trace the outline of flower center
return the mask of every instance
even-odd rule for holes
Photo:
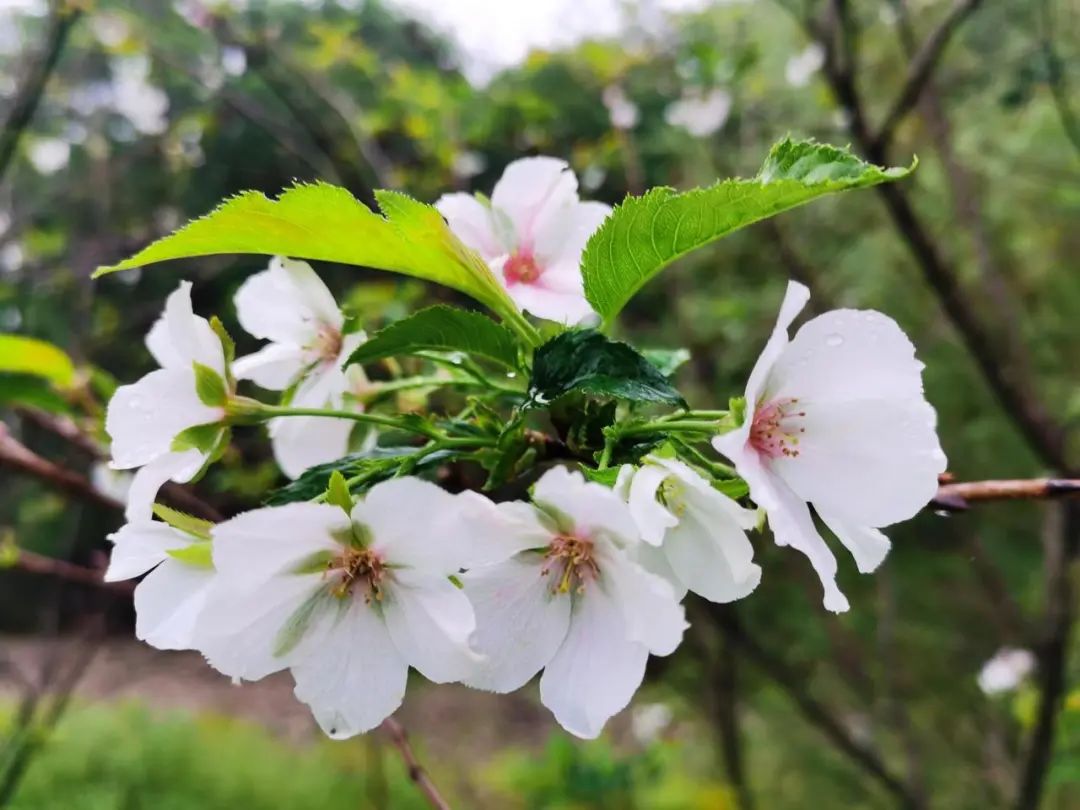
[[[753,419],[750,432],[749,442],[758,452],[770,458],[785,457],[794,458],[799,456],[799,435],[805,432],[805,428],[801,425],[801,419],[806,416],[806,412],[799,409],[797,398],[786,398],[767,403],[756,410]]]
[[[530,251],[524,250],[518,250],[511,254],[505,261],[503,267],[503,274],[508,284],[532,284],[538,280],[543,271]]]
[[[668,510],[676,517],[682,517],[686,510],[686,504],[684,494],[684,486],[678,481],[669,477],[664,480],[660,487],[660,499]]]
[[[321,361],[328,362],[336,361],[342,349],[342,334],[337,328],[321,323],[311,348]]]
[[[386,566],[377,554],[369,549],[357,549],[349,548],[331,563],[331,568],[341,572],[341,579],[333,588],[332,593],[339,598],[351,596],[356,588],[361,588],[365,602],[382,601],[382,581],[386,573]]]
[[[599,574],[599,568],[593,557],[593,544],[591,540],[583,539],[573,535],[558,535],[552,541],[545,555],[546,561],[542,569],[542,575],[548,575],[552,570],[557,572],[552,589],[552,593],[584,592],[586,581],[596,578]]]

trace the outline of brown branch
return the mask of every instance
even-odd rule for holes
[[[1041,500],[1080,496],[1080,479],[1035,478],[1035,479],[991,480],[956,483],[946,483],[939,486],[937,494],[927,508],[951,511],[964,511],[974,502],[982,502],[1004,500]]]
[[[130,581],[110,582],[105,581],[101,570],[42,555],[16,547],[14,561],[5,560],[0,570],[9,568],[39,575],[48,576],[77,584],[90,586],[130,596],[134,590],[134,583]]]
[[[903,808],[919,807],[918,799],[899,778],[884,763],[877,752],[854,739],[838,718],[835,711],[809,693],[805,686],[807,679],[790,665],[760,645],[741,625],[732,613],[723,606],[713,606],[711,613],[714,621],[729,640],[739,649],[767,676],[785,692],[808,723],[816,728],[845,756],[897,799]]]
[[[381,726],[398,750],[407,768],[408,776],[417,786],[424,795],[430,805],[437,810],[451,810],[450,805],[442,797],[434,783],[417,758],[409,742],[406,730],[399,722],[392,717],[388,717],[383,722]]]
[[[886,152],[898,126],[919,100],[953,35],[970,14],[981,4],[982,0],[956,0],[947,14],[911,59],[904,84],[872,141],[875,151]]]
[[[29,70],[26,80],[17,93],[9,114],[0,133],[0,182],[4,176],[14,155],[19,142],[30,123],[40,102],[49,79],[54,71],[71,29],[83,12],[73,4],[69,4],[64,0],[57,0],[52,9],[46,41],[41,53]]]

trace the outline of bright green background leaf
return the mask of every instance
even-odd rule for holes
[[[581,260],[587,299],[606,322],[611,320],[644,284],[675,259],[738,229],[824,195],[848,189],[870,186],[906,176],[912,169],[899,168],[885,169],[864,162],[846,150],[810,141],[784,140],[773,147],[757,177],[750,179],[728,179],[707,188],[680,192],[664,187],[655,188],[638,197],[628,197],[590,238]]]
[[[518,349],[514,336],[506,329],[484,315],[447,306],[441,305],[425,309],[390,325],[374,335],[354,352],[349,363],[368,363],[386,357],[429,350],[462,352],[479,355],[513,369],[518,365]]]
[[[74,365],[66,353],[52,344],[38,339],[23,336],[7,334],[0,334],[0,372],[8,372],[32,374],[46,379],[58,386],[63,387],[70,385],[74,376]]]

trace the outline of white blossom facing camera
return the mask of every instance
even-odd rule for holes
[[[108,538],[114,543],[109,566],[103,578],[109,583],[147,575],[134,591],[134,606],[136,614],[136,637],[161,650],[193,649],[195,628],[214,574],[211,559],[209,538],[192,535],[159,521],[141,520],[126,525]]]
[[[538,317],[575,325],[594,314],[585,297],[580,265],[581,254],[589,238],[612,210],[600,202],[584,202],[579,199],[577,179],[565,161],[549,157],[531,157],[517,160],[508,165],[493,190],[490,201],[462,193],[444,194],[435,204],[457,237],[483,257],[519,308]]]
[[[1036,664],[1035,656],[1028,650],[1016,648],[1002,648],[984,664],[977,677],[978,686],[985,695],[994,696],[1013,691],[1034,671]]]
[[[251,380],[268,390],[284,390],[295,386],[290,406],[314,408],[343,408],[346,392],[367,382],[359,365],[345,369],[345,362],[366,337],[362,332],[343,333],[345,318],[327,287],[307,263],[275,256],[268,269],[247,278],[234,297],[239,322],[248,333],[271,342],[257,352],[237,360],[233,367],[238,378]],[[335,460],[346,454],[353,421],[337,418],[296,416],[270,420],[268,427],[275,457],[284,473],[294,479],[311,466]]]
[[[532,505],[521,503],[502,504],[499,508],[513,523],[513,544],[525,549],[506,561],[468,571],[461,579],[477,616],[476,647],[485,657],[464,681],[472,687],[505,693],[525,685],[541,668],[540,697],[562,726],[579,737],[596,738],[609,718],[624,709],[641,683],[649,654],[668,655],[678,647],[686,627],[683,610],[670,584],[632,560],[631,550],[639,541],[637,529],[626,505],[609,488],[585,481],[581,474],[558,467],[548,471],[535,485]]]
[[[922,393],[921,364],[915,357],[913,345],[893,320],[876,311],[834,310],[810,320],[789,341],[787,329],[810,297],[806,286],[790,282],[773,333],[753,369],[745,390],[746,415],[740,428],[712,439],[715,448],[729,458],[750,488],[750,497],[764,509],[778,545],[790,545],[808,556],[824,585],[826,608],[838,612],[848,610],[848,601],[836,585],[837,561],[815,527],[808,504],[852,554],[860,571],[873,572],[889,552],[889,540],[877,529],[910,518],[931,500],[946,463],[936,432],[936,414]]]
[[[347,516],[341,508],[324,504],[296,503],[250,511],[218,525],[213,530],[213,556],[217,575],[199,624],[198,647],[212,666],[235,679],[256,680],[287,667],[293,673],[296,697],[310,707],[318,723],[330,737],[345,738],[374,728],[401,704],[410,665],[435,683],[464,679],[479,659],[469,644],[475,628],[474,612],[464,592],[449,579],[463,567],[496,562],[520,550],[506,534],[506,523],[492,503],[474,492],[452,495],[421,479],[402,477],[375,485]]]
[[[140,468],[131,483],[126,518],[132,522],[150,519],[152,505],[158,490],[169,479],[183,483],[195,476],[209,459],[210,452],[193,446],[175,447],[174,443],[179,435],[192,428],[207,426],[210,434],[215,433],[214,426],[224,424],[225,405],[206,405],[198,391],[196,369],[199,365],[225,383],[226,363],[221,341],[206,320],[194,314],[191,301],[191,283],[184,281],[167,299],[164,313],[147,334],[146,345],[161,368],[149,373],[134,383],[119,387],[108,404],[105,427],[111,439],[111,466],[115,469]]]
[[[637,556],[647,568],[666,577],[675,586],[680,597],[688,590],[714,602],[726,603],[745,597],[757,587],[761,578],[761,568],[753,562],[753,547],[746,533],[756,525],[756,515],[716,489],[690,466],[679,460],[654,455],[645,458],[640,469],[624,464],[615,489],[625,500],[645,543],[640,546]]]

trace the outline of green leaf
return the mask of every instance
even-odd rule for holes
[[[335,469],[330,476],[326,492],[326,503],[338,506],[348,515],[352,515],[353,501],[348,485],[344,476],[339,469]]]
[[[212,543],[200,541],[178,549],[167,550],[167,554],[171,557],[190,566],[205,569],[213,569],[212,550]]]
[[[118,264],[98,268],[94,276],[173,259],[222,254],[277,255],[350,264],[401,273],[441,284],[473,297],[501,315],[517,318],[517,308],[483,260],[454,236],[437,210],[396,192],[376,191],[376,197],[384,215],[373,212],[343,188],[320,182],[296,185],[284,191],[275,201],[256,191],[245,191],[229,199],[207,215],[193,221]]]
[[[225,406],[228,397],[228,393],[225,381],[214,369],[197,362],[193,362],[197,395],[202,403],[210,407]]]
[[[656,366],[627,344],[613,341],[594,330],[572,330],[560,334],[536,350],[529,388],[527,407],[542,406],[570,392],[579,391],[594,395],[640,402],[657,402],[684,406],[683,398]]]
[[[738,229],[830,193],[873,185],[906,177],[915,167],[884,169],[860,160],[849,151],[808,140],[794,141],[789,138],[775,144],[755,179],[727,179],[707,188],[680,192],[664,187],[655,188],[638,197],[628,197],[590,238],[582,257],[582,269],[587,300],[605,321],[610,321],[645,284],[672,261]]]
[[[72,383],[74,376],[74,366],[69,356],[59,348],[48,342],[28,337],[10,334],[0,334],[0,372],[9,372],[30,374],[43,378],[60,387],[67,387]]]
[[[611,467],[601,470],[582,465],[581,470],[587,480],[597,483],[609,488],[613,488],[617,481],[621,467]]]
[[[351,454],[332,462],[311,467],[295,480],[269,494],[265,501],[266,505],[280,505],[293,502],[311,500],[327,492],[331,475],[337,470],[346,479],[363,478],[350,486],[352,493],[363,491],[378,482],[393,477],[403,465],[415,461],[414,471],[439,464],[454,455],[452,451],[441,451],[429,454],[418,460],[412,458],[416,453],[416,447],[380,447],[368,452]]]
[[[688,349],[682,348],[677,349],[642,349],[641,354],[651,363],[658,368],[665,377],[670,377],[692,357]]]
[[[0,406],[28,406],[59,414],[71,413],[71,408],[67,401],[53,389],[48,380],[29,374],[19,374],[0,372]]]
[[[155,503],[152,508],[153,514],[170,526],[178,530],[204,541],[209,541],[211,537],[210,533],[215,525],[211,522],[171,508],[159,503]]]
[[[190,427],[184,430],[173,439],[170,449],[174,452],[182,452],[192,449],[196,449],[203,453],[211,453],[218,448],[223,428],[220,424],[215,423]]]
[[[212,330],[218,338],[222,346],[226,369],[228,371],[235,359],[235,343],[218,316],[213,314],[209,321],[210,326]]]
[[[514,370],[518,362],[518,344],[512,333],[484,315],[438,304],[389,325],[375,334],[352,354],[348,362],[365,364],[387,357],[424,351],[458,351],[479,355]]]

